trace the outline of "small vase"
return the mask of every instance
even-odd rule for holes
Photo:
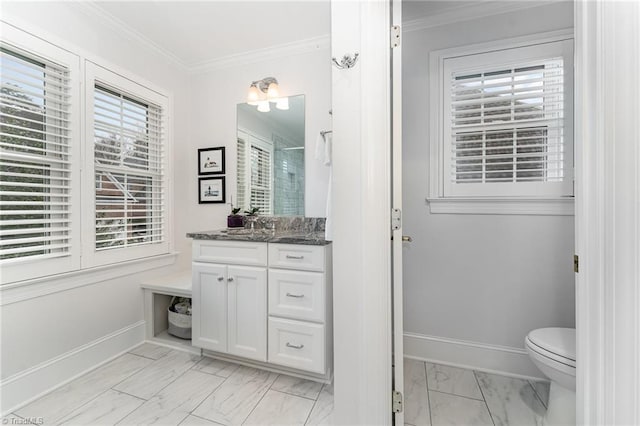
[[[244,227],[244,216],[238,215],[229,215],[227,218],[227,227],[229,228],[233,228]]]

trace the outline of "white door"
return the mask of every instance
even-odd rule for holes
[[[267,361],[267,273],[265,268],[228,266],[228,353],[261,361]]]
[[[403,297],[402,252],[404,241],[402,222],[402,88],[402,74],[400,28],[402,15],[401,0],[391,0],[391,13],[392,25],[391,50],[392,127],[392,207],[400,219],[393,228],[392,233],[392,283],[393,359],[393,391],[404,396],[403,363]],[[404,406],[394,404],[394,425],[404,425]]]
[[[192,300],[193,305],[192,320],[192,344],[197,347],[220,352],[227,352],[227,267],[223,265],[200,263],[193,263],[192,270],[193,295]]]

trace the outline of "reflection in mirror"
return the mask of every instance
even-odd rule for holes
[[[259,206],[261,215],[296,216],[304,216],[305,158],[304,154],[305,144],[305,104],[304,95],[289,97],[289,110],[283,110],[272,108],[267,112],[259,112],[255,106],[244,104],[237,105],[237,199],[234,204],[244,210]]]

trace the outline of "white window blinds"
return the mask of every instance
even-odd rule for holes
[[[242,209],[248,208],[249,204],[247,197],[247,169],[246,162],[247,164],[246,149],[247,143],[244,137],[238,137],[237,142],[237,197],[235,207]]]
[[[237,202],[237,206],[246,210],[253,208],[260,208],[260,214],[273,214],[273,180],[272,176],[273,172],[273,151],[272,144],[247,134],[240,132],[237,141],[237,160],[238,165],[237,174],[238,185]]]
[[[542,197],[572,195],[572,87],[570,41],[554,42],[444,59],[443,92],[443,183],[445,196],[529,196]]]
[[[272,165],[271,151],[260,146],[252,145],[250,154],[251,156],[251,207],[260,209],[260,214],[272,214]]]
[[[27,257],[35,259],[69,256],[71,239],[70,194],[71,171],[70,138],[70,87],[69,72],[67,68],[4,45],[0,50],[1,91],[0,110],[0,261]]]
[[[101,250],[157,243],[164,241],[165,235],[165,218],[163,194],[163,112],[161,107],[128,96],[115,90],[96,84],[94,92],[94,151],[95,173],[95,249]]]
[[[516,67],[473,74],[454,73],[451,82],[451,131],[452,145],[451,178],[454,183],[483,182],[561,181],[563,176],[563,63],[561,58],[523,67]]]

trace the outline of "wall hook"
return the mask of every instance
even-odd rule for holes
[[[355,66],[357,62],[360,53],[356,53],[352,56],[348,54],[345,54],[339,63],[334,56],[332,59],[332,61],[337,68],[340,69],[349,69]]]

